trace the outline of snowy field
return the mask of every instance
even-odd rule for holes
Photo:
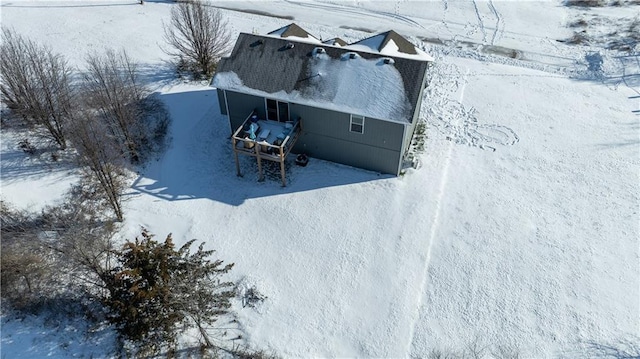
[[[234,32],[267,33],[293,21],[323,40],[337,36],[351,42],[391,28],[408,37],[436,59],[421,114],[427,125],[425,151],[419,156],[422,166],[397,178],[313,159],[306,168],[288,166],[288,187],[282,188],[276,175],[259,184],[254,162],[242,158],[244,178],[236,178],[226,118],[220,114],[214,89],[202,84],[186,84],[174,79],[162,49],[162,22],[167,21],[172,4],[164,1],[86,1],[3,1],[0,10],[2,23],[63,53],[72,64],[82,66],[86,53],[124,47],[141,65],[143,78],[167,105],[173,118],[168,152],[139,172],[127,193],[122,238],[133,239],[143,225],[161,238],[170,233],[181,242],[194,238],[207,242],[222,260],[235,263],[233,278],[255,286],[267,299],[258,309],[236,307],[250,345],[289,357],[425,357],[435,349],[459,350],[476,341],[494,350],[518,351],[522,357],[593,357],[593,347],[640,341],[640,62],[638,53],[624,55],[598,47],[574,46],[555,41],[572,37],[567,25],[586,11],[564,7],[560,2],[446,1],[243,1],[219,2]],[[56,201],[77,177],[76,169],[25,157],[17,147],[17,135],[2,130],[0,175],[2,199],[33,210]],[[40,319],[2,320],[2,358],[106,356],[113,340],[107,332],[85,340],[81,324],[56,332]],[[639,5],[589,10],[613,18],[640,17]]]

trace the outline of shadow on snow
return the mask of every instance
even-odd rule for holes
[[[73,159],[73,157],[65,154],[54,146],[47,144],[46,141],[39,141],[33,134],[27,134],[22,138],[29,138],[36,147],[36,151],[33,155],[29,155],[17,146],[18,138],[10,139],[4,141],[15,142],[15,146],[6,149],[1,153],[0,172],[0,180],[4,183],[10,183],[23,180],[27,178],[38,178],[47,175],[53,175],[58,179],[63,179],[69,176],[69,172],[73,171],[77,168],[77,164]],[[58,153],[60,157],[57,161],[53,161],[51,157],[54,153]]]
[[[208,89],[175,93],[163,94],[158,97],[167,105],[171,114],[172,122],[169,137],[171,142],[163,156],[156,161],[149,164],[131,186],[134,191],[130,195],[138,193],[150,195],[165,200],[172,201],[204,198],[236,206],[248,199],[287,194],[329,187],[340,186],[394,177],[311,158],[306,168],[294,165],[294,156],[290,154],[286,164],[287,187],[281,187],[279,165],[265,160],[265,181],[258,183],[258,173],[255,158],[239,155],[242,177],[236,176],[235,162],[230,139],[231,130],[226,116],[220,114],[215,89]]]

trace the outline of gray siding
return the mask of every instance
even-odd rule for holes
[[[303,118],[303,133],[317,134],[350,142],[362,144],[397,151],[401,151],[403,131],[405,126],[403,124],[366,117],[364,121],[364,134],[356,133],[350,131],[350,114],[295,104],[290,104],[291,113]]]
[[[407,131],[404,142],[402,147],[403,149],[403,153],[407,153],[405,152],[408,151],[416,126],[419,121],[418,120],[420,116],[420,112],[427,82],[427,76],[424,76],[422,81],[421,90],[418,96],[417,103],[415,109],[410,126],[408,126]],[[427,64],[426,73],[428,74],[429,69],[431,64]]]
[[[418,122],[414,120],[412,123],[407,125],[405,131],[404,137],[403,139],[402,150],[403,156],[408,151],[411,143],[412,139],[417,123]]]
[[[305,153],[312,157],[374,171],[396,175],[398,174],[401,152],[363,144],[359,144],[339,139],[312,133],[304,133],[298,141],[293,151],[297,153]],[[303,124],[307,122],[303,118]]]
[[[230,113],[229,118],[231,126],[232,132],[238,128],[255,108],[258,112],[259,116],[264,118],[265,114],[265,105],[264,98],[240,93],[226,90],[228,109]]]
[[[293,150],[299,153],[303,152],[313,157],[375,171],[397,175],[400,161],[404,130],[406,126],[402,124],[365,117],[363,134],[351,132],[350,127],[351,114],[290,103],[291,114],[302,118],[302,134]]]
[[[403,151],[405,133],[409,131],[410,125],[365,117],[363,134],[355,133],[350,131],[350,114],[292,103],[289,103],[290,119],[302,118],[301,126],[302,132],[294,149],[294,153],[304,153],[312,157],[322,159],[379,172],[398,175]],[[265,98],[227,91],[227,103],[230,114],[229,118],[233,131],[239,127],[252,110],[256,109],[260,117],[265,118]]]
[[[217,89],[217,97],[220,110],[222,115],[227,115],[227,111],[224,96],[224,91],[220,89]]]

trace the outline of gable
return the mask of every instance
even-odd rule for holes
[[[409,58],[427,61],[433,61],[433,57],[418,49],[411,43],[393,30],[387,32],[375,35],[346,46],[348,48],[356,50],[369,51],[377,52],[384,55]]]
[[[290,40],[307,41],[317,43],[321,43],[321,41],[294,23],[293,23],[268,33],[268,35],[275,36],[283,38],[289,38]]]
[[[342,39],[338,37],[336,37],[331,39],[323,41],[323,44],[325,44],[333,46],[344,46],[348,45],[347,42]]]

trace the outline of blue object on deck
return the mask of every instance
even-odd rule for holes
[[[258,130],[259,126],[255,123],[251,123],[250,127],[249,128],[249,135],[250,139],[255,140],[256,138],[256,131]]]

